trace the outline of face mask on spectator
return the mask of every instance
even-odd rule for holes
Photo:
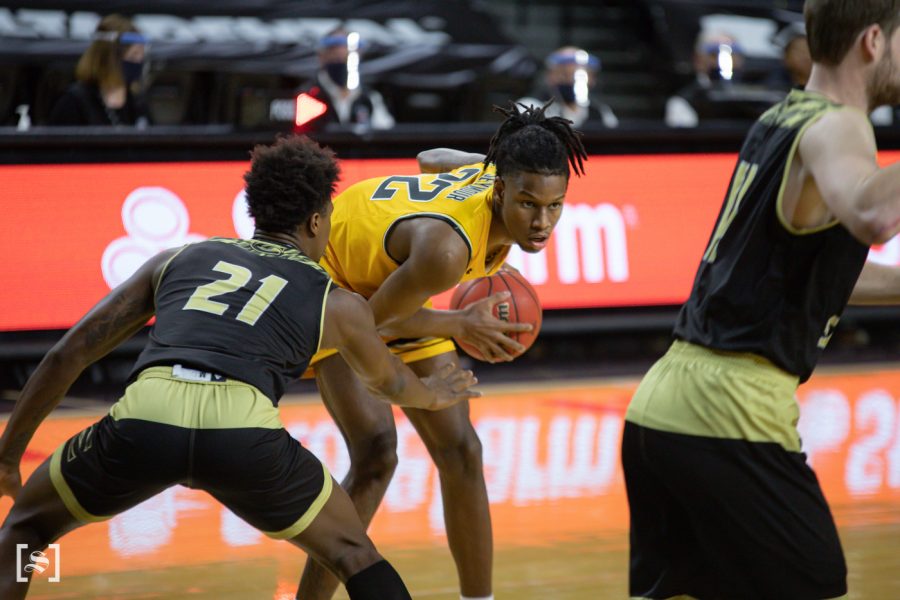
[[[557,92],[560,97],[565,103],[570,104],[575,103],[576,97],[575,88],[573,84],[557,84],[556,88]]]
[[[129,85],[140,80],[143,75],[144,66],[143,62],[139,62],[124,60],[122,62],[122,73],[125,84]]]
[[[340,87],[346,87],[348,79],[348,70],[346,62],[336,62],[332,63],[326,63],[324,67],[329,77],[334,83]]]

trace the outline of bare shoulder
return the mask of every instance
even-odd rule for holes
[[[361,317],[371,312],[367,302],[361,295],[343,288],[336,287],[329,293],[326,305],[326,319],[331,316],[338,317],[343,321]]]
[[[844,148],[851,150],[869,149],[875,152],[875,137],[871,124],[867,117],[862,111],[848,107],[828,112],[806,130],[800,143],[802,153],[809,154],[824,148]]]

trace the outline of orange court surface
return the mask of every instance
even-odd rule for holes
[[[472,418],[483,443],[485,469],[493,517],[495,545],[495,594],[496,598],[586,600],[627,597],[628,512],[619,457],[623,413],[638,379],[580,380],[484,388],[484,397],[472,403]],[[203,493],[176,487],[111,520],[77,530],[59,540],[59,583],[48,582],[51,569],[35,578],[30,599],[101,598],[293,599],[305,556],[287,543],[268,540]],[[802,415],[799,426],[808,458],[817,472],[840,529],[849,568],[850,599],[900,599],[900,370],[880,368],[822,370],[798,392]],[[397,411],[399,468],[369,534],[405,579],[414,598],[457,600],[456,572],[446,545],[436,470],[409,422]],[[284,425],[339,476],[349,465],[344,443],[317,396],[293,396],[281,402]],[[23,473],[26,477],[61,441],[96,420],[99,413],[70,416],[65,412],[42,425],[25,458]],[[0,499],[0,515],[6,515],[11,501]]]

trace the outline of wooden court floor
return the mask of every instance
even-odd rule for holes
[[[619,460],[622,415],[636,380],[579,381],[485,389],[485,397],[472,404],[472,417],[482,441],[495,535],[495,594],[496,598],[582,600],[627,598],[627,508]],[[202,493],[176,487],[108,522],[85,527],[61,539],[57,556],[60,582],[47,581],[56,564],[35,579],[30,598],[103,598],[292,599],[305,556],[286,544],[265,539]],[[810,462],[815,467],[838,523],[850,571],[851,599],[900,599],[900,371],[884,369],[846,369],[819,374],[798,392],[802,416],[799,426]],[[415,599],[452,600],[458,598],[455,570],[445,543],[436,473],[410,424],[397,412],[399,468],[370,533],[377,546],[402,574]],[[344,472],[348,461],[341,438],[322,406],[312,398],[291,398],[281,410],[286,427],[336,473]],[[23,469],[27,474],[62,441],[98,418],[94,415],[68,415],[47,421],[30,447]],[[9,500],[0,501],[0,517],[8,511]]]

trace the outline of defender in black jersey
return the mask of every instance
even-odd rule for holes
[[[424,382],[390,353],[376,332],[372,312],[363,298],[333,286],[330,277],[318,264],[330,234],[331,194],[339,171],[332,153],[306,138],[293,138],[255,149],[250,172],[245,176],[249,209],[257,224],[253,240],[215,238],[160,254],[99,303],[49,352],[27,383],[0,440],[0,494],[17,497],[0,534],[0,595],[3,599],[24,598],[29,585],[14,578],[18,543],[35,552],[81,524],[107,519],[176,484],[204,490],[269,537],[288,540],[307,551],[344,581],[352,599],[401,599],[410,597],[397,573],[376,552],[348,496],[319,461],[285,431],[276,408],[287,382],[303,373],[313,353],[323,344],[338,350],[375,395],[403,406],[438,410],[477,395],[467,389],[475,382],[470,372],[448,369]],[[83,369],[141,329],[154,314],[156,318],[147,346],[138,359],[125,394],[100,421],[68,440],[20,487],[19,461],[35,430]]]
[[[622,456],[631,515],[630,595],[636,598],[766,599],[817,600],[846,595],[846,567],[835,525],[814,473],[806,463],[796,426],[800,414],[794,396],[797,385],[809,378],[847,303],[897,302],[900,297],[898,270],[865,263],[870,244],[884,242],[900,230],[900,166],[878,169],[873,131],[865,115],[876,106],[900,102],[900,32],[900,3],[895,0],[808,0],[805,9],[810,48],[815,65],[806,91],[795,91],[756,121],[743,144],[718,221],[704,253],[689,297],[678,318],[672,347],[640,383],[626,414]]]

